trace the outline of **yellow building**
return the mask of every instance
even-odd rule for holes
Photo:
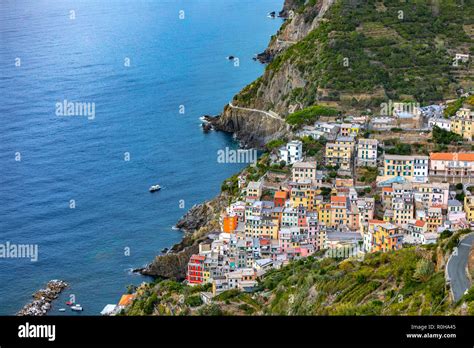
[[[278,220],[263,218],[259,216],[251,216],[246,219],[245,224],[245,237],[260,238],[266,235],[272,239],[278,239]]]
[[[360,129],[360,125],[356,124],[344,123],[340,125],[340,131],[341,135],[346,136],[351,136],[349,135],[357,136],[359,133]]]
[[[308,210],[313,211],[315,207],[315,198],[316,194],[319,190],[312,186],[310,179],[303,179],[298,182],[294,182],[290,184],[291,188],[290,193],[290,198],[291,206],[295,209],[302,206]]]
[[[466,108],[462,108],[457,111],[456,116],[452,118],[451,123],[451,131],[462,136],[465,139],[471,141],[473,140],[474,130],[474,122],[473,111]]]
[[[470,195],[471,196],[465,196],[464,201],[464,210],[466,213],[466,219],[470,222],[474,222],[474,196]]]
[[[306,190],[304,189],[293,188],[291,191],[290,198],[291,203],[293,208],[297,208],[301,206],[305,207],[306,209],[308,206],[308,199],[306,195]]]
[[[208,270],[204,270],[202,273],[203,277],[203,283],[207,283],[210,282],[210,272]]]
[[[327,143],[326,146],[325,159],[326,157],[326,165],[333,166],[338,166],[344,170],[350,170],[351,166],[351,161],[353,146],[348,144]]]
[[[385,251],[397,250],[402,247],[402,243],[403,235],[399,233],[398,227],[389,223],[386,223],[375,226],[373,238],[374,238],[374,243],[372,251],[376,252],[378,251],[387,252]]]
[[[415,210],[413,202],[411,199],[394,198],[392,202],[393,217],[393,221],[396,225],[401,226],[408,224],[414,217]]]
[[[326,226],[330,226],[332,218],[331,217],[331,204],[326,203],[322,203],[317,206],[318,219],[320,224],[324,224]]]
[[[427,220],[426,218],[427,225],[427,229],[429,233],[436,233],[439,227],[441,227],[443,223],[443,216],[441,207],[431,207],[428,209]]]
[[[341,225],[349,225],[349,216],[348,211],[349,205],[349,201],[348,197],[344,196],[331,196],[331,222],[330,226],[335,227]]]

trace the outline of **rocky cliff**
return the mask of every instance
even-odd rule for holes
[[[185,232],[185,234],[181,242],[173,246],[167,254],[158,256],[149,264],[145,268],[135,269],[135,272],[154,277],[171,278],[171,279],[184,280],[186,273],[186,266],[192,254],[197,254],[199,249],[198,244],[206,240],[209,233],[219,230],[219,215],[229,202],[229,196],[225,192],[220,194],[211,200],[194,206],[180,219],[175,226]]]
[[[241,147],[246,148],[259,148],[272,139],[284,137],[289,135],[289,128],[283,118],[279,119],[268,115],[258,111],[251,111],[233,108],[227,105],[221,115],[214,117],[206,117],[206,119],[212,126],[215,130],[233,133],[234,137],[239,140]]]
[[[283,9],[280,13],[280,17],[285,18],[286,21],[276,35],[272,37],[268,47],[263,53],[259,55],[259,60],[263,63],[268,63],[277,55],[293,44],[306,37],[316,27],[335,0],[320,0],[315,2],[314,6],[304,6],[305,1],[292,0],[285,1]]]
[[[304,88],[306,82],[301,73],[294,64],[284,64],[277,74],[270,69],[266,70],[263,76],[244,88],[239,94],[235,96],[232,105],[226,105],[221,115],[214,118],[208,117],[208,121],[212,124],[214,129],[232,133],[241,143],[245,147],[261,147],[270,140],[291,136],[291,132],[285,121],[285,116],[302,105],[287,102],[284,97],[296,89]],[[279,32],[271,38],[268,48],[257,57],[263,63],[267,63],[298,41],[307,36],[309,32],[316,27],[334,0],[316,0],[314,6],[305,6],[305,1],[297,0],[286,0],[283,8],[279,15],[286,20]],[[269,116],[265,112],[274,113],[276,117]]]

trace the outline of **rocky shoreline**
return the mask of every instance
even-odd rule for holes
[[[219,232],[219,215],[228,203],[229,198],[226,193],[222,192],[212,200],[194,206],[177,222],[176,228],[185,232],[183,239],[168,250],[166,254],[157,256],[152,262],[142,268],[132,270],[143,275],[181,280],[185,279],[187,263],[191,255],[198,252],[198,244],[206,240],[211,232]],[[208,132],[212,130],[221,131],[233,134],[243,148],[262,148],[265,143],[275,138],[285,137],[289,131],[286,123],[269,117],[262,117],[261,113],[253,113],[226,105],[222,113],[216,116],[204,115],[201,126],[204,132]],[[283,8],[279,13],[279,17],[287,19],[291,11],[296,9],[300,5],[300,0],[285,0]],[[256,58],[263,63],[268,63],[277,52],[272,48],[272,41],[266,50]]]
[[[54,299],[58,298],[59,294],[69,285],[67,283],[61,280],[50,280],[47,284],[45,289],[40,289],[31,296],[35,299],[32,302],[24,306],[17,314],[17,316],[42,316],[46,315],[51,308],[51,303]]]
[[[135,269],[133,271],[150,277],[182,280],[186,278],[186,266],[192,254],[198,253],[200,243],[207,240],[209,234],[220,230],[218,218],[220,213],[225,207],[228,202],[229,198],[227,193],[221,193],[214,198],[201,204],[194,205],[176,224],[176,228],[184,232],[183,239],[178,243],[174,245],[163,255],[159,255],[150,263],[144,267]]]

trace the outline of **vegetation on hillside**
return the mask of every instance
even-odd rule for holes
[[[437,126],[434,126],[432,132],[432,141],[437,144],[438,144],[448,145],[453,144],[453,145],[464,142],[462,136],[450,131],[448,131]]]
[[[385,100],[414,100],[423,104],[455,97],[457,89],[461,87],[467,90],[473,86],[473,75],[470,63],[453,64],[455,53],[474,53],[474,42],[471,34],[474,18],[474,4],[472,0],[464,1],[447,0],[443,1],[355,0],[337,0],[328,11],[320,25],[300,41],[276,56],[268,66],[264,76],[244,89],[237,98],[249,103],[258,98],[262,100],[265,87],[271,86],[271,80],[283,67],[292,66],[306,82],[305,88],[294,88],[281,98],[287,106],[295,102],[308,106],[323,102],[345,103],[360,110],[370,107],[377,107]],[[298,12],[310,17],[308,23],[316,14],[317,1],[307,1],[305,5],[299,8]]]
[[[448,231],[442,233],[438,244],[406,247],[398,251],[367,254],[362,261],[354,258],[346,259],[322,258],[323,253],[293,262],[279,270],[273,270],[267,273],[254,293],[243,293],[236,290],[229,290],[214,297],[211,304],[205,304],[197,298],[201,291],[210,291],[210,285],[191,287],[169,280],[145,284],[138,288],[137,297],[126,311],[127,315],[312,315],[434,315],[465,314],[474,315],[474,287],[457,303],[452,303],[448,295],[444,274],[444,264],[446,257],[458,243],[461,235],[470,231],[464,230],[453,234]],[[461,312],[462,302],[466,302],[465,312]]]
[[[448,118],[454,116],[456,113],[462,106],[465,99],[466,98],[459,98],[452,102],[448,103],[446,107],[443,112],[445,117]]]
[[[319,119],[320,116],[338,116],[338,111],[332,108],[320,105],[316,105],[297,111],[289,115],[286,120],[289,124],[297,127],[301,127],[303,125],[308,125],[312,124]]]
[[[306,156],[312,157],[316,156],[320,160],[323,158],[324,154],[325,145],[328,141],[323,137],[317,140],[316,140],[309,136],[305,136],[299,139],[303,142],[303,152],[304,152]]]

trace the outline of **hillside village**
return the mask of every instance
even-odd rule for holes
[[[450,117],[446,111],[452,104],[414,108],[413,113],[393,109],[393,116],[339,118],[332,121],[317,121],[298,130],[295,138],[285,143],[277,141],[270,145],[270,153],[260,159],[267,162],[268,168],[257,180],[246,170],[234,180],[238,188],[235,198],[220,217],[221,230],[210,235],[209,240],[199,245],[199,253],[191,256],[187,269],[186,283],[190,286],[212,284],[210,291],[201,294],[207,300],[227,290],[252,291],[269,270],[281,268],[293,260],[302,259],[324,250],[327,257],[363,257],[368,253],[393,251],[412,245],[436,243],[441,233],[470,229],[474,224],[474,152],[470,151],[474,133],[474,112],[470,103],[462,103]],[[387,135],[393,137],[413,134],[418,143],[440,129],[451,142],[446,146],[458,148],[458,152],[431,152],[427,154],[398,154],[395,147],[387,145]],[[473,97],[467,95],[463,100],[472,102]],[[311,151],[315,144],[318,151]]]
[[[202,204],[198,210],[214,221],[190,230],[176,254],[157,257],[147,275],[156,276],[155,281],[131,290],[127,315],[221,315],[225,314],[330,315],[407,315],[454,314],[467,313],[448,294],[446,263],[460,239],[474,227],[474,99],[472,93],[472,8],[451,2],[415,3],[395,1],[314,1],[286,0],[280,15],[287,20],[258,59],[268,64],[263,75],[242,89],[217,117],[206,117],[206,128],[231,133],[245,147],[266,147],[262,156],[240,173],[224,181],[220,197],[227,206]],[[162,272],[164,268],[184,268],[186,272],[185,281],[179,272]],[[469,296],[468,313],[474,313],[472,288]],[[474,275],[474,261],[469,271]]]

